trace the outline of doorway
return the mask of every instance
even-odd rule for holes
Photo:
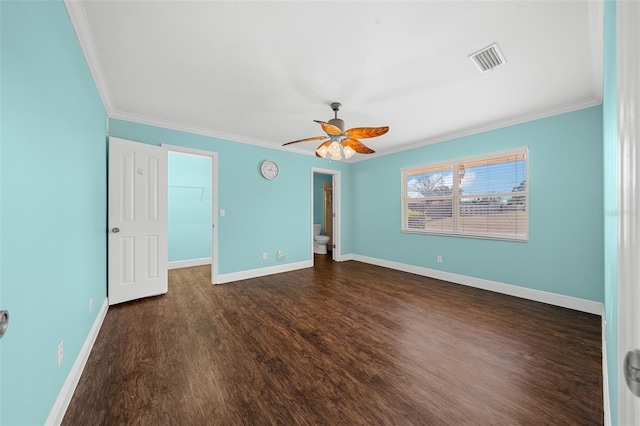
[[[211,264],[211,283],[216,285],[218,272],[217,238],[217,153],[195,149],[163,144],[167,148],[169,160],[168,201],[169,216],[168,220],[169,248],[169,269],[175,268]]]
[[[323,234],[329,237],[329,240],[327,244],[327,251],[333,251],[333,217],[334,213],[333,202],[333,180],[331,175],[329,180],[323,182],[323,203],[322,207],[323,211],[323,217],[322,228]],[[321,176],[328,176],[326,175],[318,175]]]
[[[326,256],[335,261],[339,261],[341,257],[340,230],[340,172],[333,170],[312,168],[312,175],[311,202],[312,204],[310,226],[311,232],[311,244],[312,260],[315,255],[313,233],[314,224],[321,225],[321,234],[329,237]]]

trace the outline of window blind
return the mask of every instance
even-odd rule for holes
[[[402,232],[438,234],[486,238],[517,240],[528,240],[528,148],[519,148],[515,150],[455,160],[448,162],[402,169]]]

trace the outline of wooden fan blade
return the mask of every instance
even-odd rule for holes
[[[342,132],[339,128],[329,123],[317,120],[313,120],[316,122],[320,124],[325,132],[328,134],[333,135],[340,135]]]
[[[344,146],[348,146],[358,153],[363,154],[370,154],[375,152],[375,151],[371,149],[358,140],[353,138],[347,138],[342,140],[343,147]]]
[[[317,147],[315,155],[319,158],[324,158],[319,155],[318,156],[317,149],[318,151],[321,147],[326,146],[328,147],[331,143],[331,141],[329,140],[322,143]]]
[[[319,137],[314,137],[298,140],[286,143],[281,146],[284,146],[296,143],[303,142],[313,141],[327,139],[327,136],[317,136]]]
[[[379,136],[383,135],[388,132],[389,128],[388,125],[383,127],[364,127],[354,128],[350,129],[345,132],[349,137],[356,138],[370,138]]]

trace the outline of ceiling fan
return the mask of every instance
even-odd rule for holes
[[[342,105],[338,102],[333,102],[330,105],[335,114],[333,119],[326,122],[315,120],[327,134],[326,136],[318,136],[294,141],[283,144],[283,146],[301,142],[323,140],[316,150],[315,155],[321,158],[326,158],[329,154],[332,160],[338,160],[342,159],[342,154],[346,160],[356,153],[365,154],[370,154],[375,152],[357,139],[377,137],[383,135],[388,132],[389,126],[379,127],[363,127],[353,128],[345,131],[344,120],[337,118],[337,113]]]

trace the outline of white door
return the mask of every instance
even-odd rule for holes
[[[109,138],[109,186],[108,273],[108,297],[110,305],[150,296],[162,294],[168,292],[167,255],[168,238],[167,225],[167,152],[165,148],[114,138]]]
[[[619,425],[640,425],[640,269],[639,265],[640,253],[640,193],[637,188],[640,177],[640,87],[637,80],[640,69],[640,58],[637,53],[640,48],[640,3],[620,1],[616,2],[617,48],[618,145],[620,174],[619,179],[619,238],[618,289],[619,311],[618,335],[619,383]]]

